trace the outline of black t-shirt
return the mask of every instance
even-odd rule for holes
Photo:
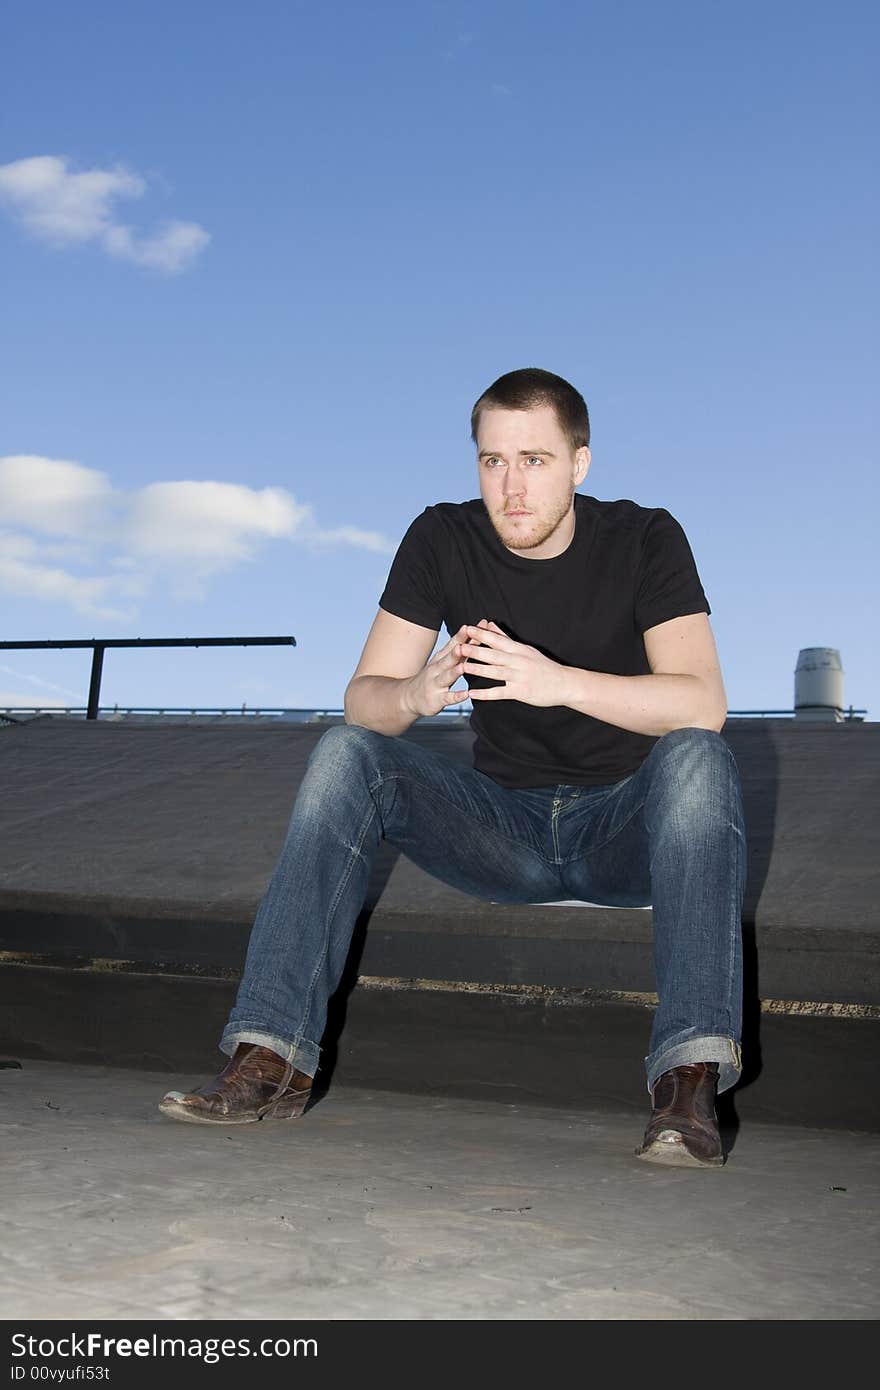
[[[653,626],[680,616],[710,611],[684,530],[665,509],[646,509],[629,500],[605,501],[575,493],[575,533],[567,550],[553,559],[529,559],[513,554],[499,539],[481,499],[430,506],[411,524],[397,551],[379,604],[385,611],[435,631],[444,623],[450,634],[485,617],[514,639],[567,666],[626,676],[650,673],[642,634]],[[630,732],[563,706],[539,708],[514,700],[475,701],[472,717],[475,767],[506,787],[531,787],[561,784],[606,785],[621,781],[641,765],[657,738]],[[470,675],[467,683],[477,689],[497,682]]]

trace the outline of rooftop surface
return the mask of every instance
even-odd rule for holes
[[[155,1111],[162,1093],[193,1078],[26,1060],[21,1071],[0,1070],[4,1167],[0,1175],[4,1258],[0,1294],[5,1319],[102,1319],[621,1320],[872,1319],[880,1313],[880,1136],[758,1124],[740,1132],[724,1169],[666,1169],[634,1158],[645,1118],[563,1108],[334,1088],[300,1120],[231,1128],[174,1124]]]

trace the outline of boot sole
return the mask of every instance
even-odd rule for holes
[[[269,1106],[257,1113],[224,1115],[215,1115],[187,1106],[176,1099],[165,1098],[157,1105],[160,1113],[173,1120],[188,1123],[215,1125],[240,1125],[258,1122],[264,1119],[294,1119],[300,1117],[306,1108],[309,1099],[308,1095],[302,1099]]]
[[[723,1155],[703,1158],[694,1155],[685,1145],[680,1134],[675,1131],[665,1131],[656,1137],[649,1146],[635,1150],[635,1156],[644,1161],[672,1167],[707,1168],[721,1168],[724,1164],[725,1160]]]

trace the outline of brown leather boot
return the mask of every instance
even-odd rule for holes
[[[313,1078],[297,1070],[269,1048],[241,1042],[226,1068],[213,1080],[199,1090],[191,1093],[169,1091],[159,1104],[160,1111],[171,1119],[199,1123],[244,1124],[267,1118],[290,1119],[300,1116],[309,1100]]]
[[[634,1152],[645,1161],[677,1166],[719,1167],[724,1161],[714,1106],[718,1075],[718,1063],[699,1062],[675,1068],[661,1075],[652,1091],[653,1110],[641,1147]]]

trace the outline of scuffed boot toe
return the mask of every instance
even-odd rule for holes
[[[675,1068],[663,1074],[655,1084],[652,1095],[653,1109],[641,1146],[635,1152],[636,1156],[645,1161],[672,1166],[697,1167],[721,1167],[725,1163],[714,1107],[718,1073],[718,1063],[695,1063]]]
[[[230,1062],[221,1074],[205,1086],[193,1092],[168,1091],[159,1104],[159,1111],[169,1118],[187,1123],[232,1124],[252,1123],[267,1118],[290,1119],[299,1117],[306,1108],[311,1094],[312,1078],[298,1070],[268,1048],[244,1043],[238,1045]]]

